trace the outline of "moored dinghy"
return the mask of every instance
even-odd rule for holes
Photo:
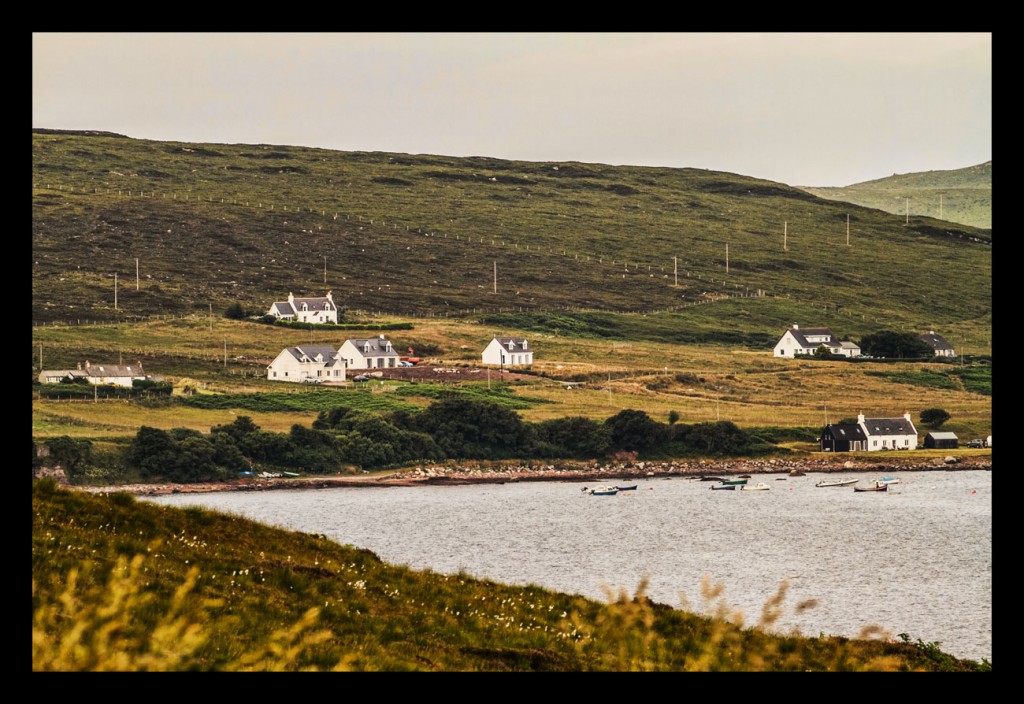
[[[757,484],[747,485],[742,485],[738,487],[742,491],[768,491],[771,487],[767,484],[763,482],[758,482]]]

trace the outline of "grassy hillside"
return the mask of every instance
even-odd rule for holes
[[[991,232],[922,216],[909,219],[819,198],[799,189],[746,176],[704,170],[509,161],[495,159],[335,151],[285,146],[156,142],[105,134],[77,134],[37,130],[33,131],[33,320],[38,322],[128,319],[144,316],[218,313],[236,300],[255,312],[288,295],[322,295],[326,288],[350,311],[442,316],[597,309],[618,312],[676,311],[680,331],[690,326],[690,314],[717,316],[719,301],[742,296],[750,315],[721,321],[736,338],[762,342],[796,320],[809,326],[834,313],[867,324],[943,330],[977,321],[991,325]],[[757,314],[766,300],[787,301],[775,317]]]
[[[910,217],[924,216],[980,228],[992,229],[992,161],[961,169],[900,174],[843,187],[803,187],[807,192],[829,200],[842,201],[905,216],[909,207]]]
[[[749,624],[721,598],[722,585],[708,585],[701,596],[706,615],[692,614],[647,600],[642,581],[632,595],[623,588],[604,604],[535,587],[510,587],[464,575],[421,572],[382,563],[374,554],[315,535],[285,531],[200,508],[178,509],[139,502],[128,495],[94,496],[61,490],[50,479],[33,484],[32,509],[32,671],[560,671],[991,671],[990,663],[959,660],[909,635],[887,633],[883,624],[866,623],[860,639],[769,634],[772,624],[786,608],[784,583],[756,624]]]

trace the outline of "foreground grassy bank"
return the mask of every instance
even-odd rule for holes
[[[536,587],[511,587],[462,575],[444,575],[383,564],[374,554],[309,534],[289,532],[199,508],[182,509],[145,504],[122,492],[102,497],[62,490],[50,480],[33,484],[33,671],[294,671],[303,670],[460,671],[990,671],[990,663],[959,660],[905,634],[888,634],[877,624],[866,624],[861,639],[767,634],[785,607],[786,585],[765,605],[757,623],[749,624],[723,600],[723,585],[705,585],[702,616],[648,601],[641,582],[631,596],[623,589],[605,604]]]

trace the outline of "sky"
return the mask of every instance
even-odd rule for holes
[[[700,168],[730,172],[798,186],[843,186],[901,173],[966,168],[992,159],[992,33],[713,33],[33,33],[32,34],[32,128],[109,131],[140,139],[205,143],[293,145],[345,151],[373,151],[533,161]]]

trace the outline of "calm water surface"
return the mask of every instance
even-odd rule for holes
[[[232,513],[291,530],[324,534],[336,541],[372,551],[389,563],[448,574],[459,572],[508,584],[532,584],[605,601],[607,589],[632,593],[644,577],[650,599],[666,604],[703,612],[711,608],[701,598],[702,579],[724,585],[724,599],[733,610],[743,611],[746,625],[755,625],[766,601],[788,582],[783,614],[774,629],[856,637],[863,627],[872,625],[928,643],[939,642],[942,650],[959,657],[992,662],[992,483],[989,471],[931,471],[906,473],[886,492],[854,492],[852,487],[815,488],[821,476],[755,475],[751,482],[765,481],[769,492],[711,491],[709,482],[686,478],[639,480],[637,491],[595,497],[581,491],[595,482],[521,482],[496,485],[353,488],[171,495],[144,499],[166,505],[197,505]],[[797,613],[796,603],[816,599],[817,607]],[[864,484],[881,475],[850,472]]]

